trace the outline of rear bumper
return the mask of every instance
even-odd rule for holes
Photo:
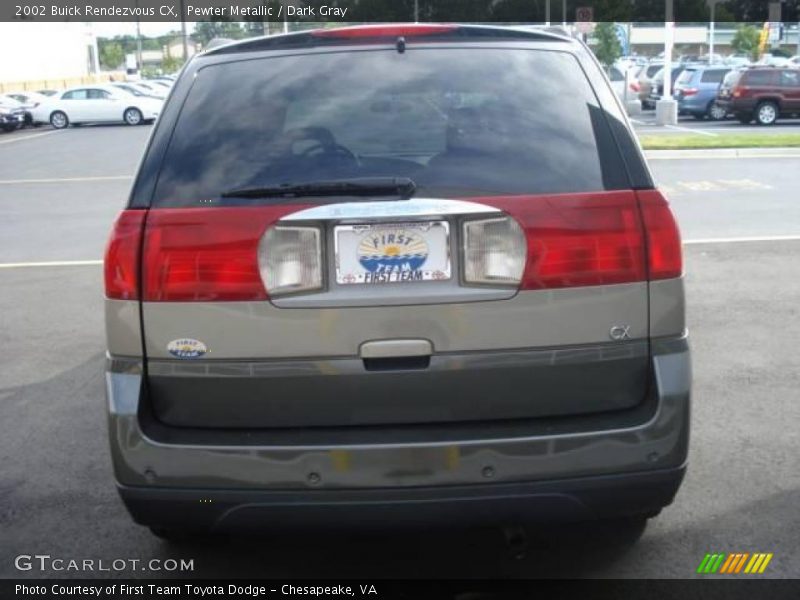
[[[377,528],[403,528],[433,524],[449,526],[584,520],[653,513],[672,502],[684,475],[685,467],[657,471],[537,482],[425,488],[298,492],[225,490],[211,489],[159,489],[119,486],[120,495],[136,523],[154,527],[221,532],[250,532],[255,529],[274,530],[304,528],[310,530],[337,528],[373,530]]]
[[[341,513],[369,508],[381,516],[402,505],[414,516],[417,507],[438,504],[476,512],[478,516],[485,511],[515,514],[523,509],[534,514],[562,514],[566,516],[597,516],[654,510],[669,503],[677,490],[688,453],[691,366],[686,337],[653,339],[651,389],[646,400],[634,408],[589,415],[471,424],[278,430],[206,430],[170,427],[155,423],[147,410],[141,372],[107,372],[110,443],[115,474],[124,500],[137,521],[151,525],[166,524],[185,517],[193,526],[230,528],[240,520],[261,519],[258,515],[315,512],[337,520]],[[161,513],[173,516],[164,522]]]

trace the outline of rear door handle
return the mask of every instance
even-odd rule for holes
[[[360,346],[359,353],[367,371],[387,371],[428,369],[433,348],[431,341],[420,339],[395,339],[393,340],[381,340],[366,342]]]
[[[429,357],[433,351],[432,343],[428,340],[422,339],[393,339],[389,340],[379,340],[366,342],[362,343],[359,349],[359,356],[364,359],[399,358],[422,357]]]

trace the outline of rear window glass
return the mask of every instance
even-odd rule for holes
[[[731,87],[736,86],[742,75],[742,71],[732,71],[726,75],[723,80],[723,86]]]
[[[663,68],[661,65],[651,65],[647,67],[647,71],[646,72],[647,76],[652,78],[657,73]]]
[[[789,70],[781,72],[781,85],[788,87],[800,87],[800,70],[796,70],[788,71]]]
[[[746,80],[746,85],[754,86],[757,85],[769,85],[774,83],[775,79],[775,71],[751,71],[747,73]]]
[[[619,162],[614,169],[608,168],[608,123],[577,60],[570,54],[555,51],[492,49],[416,49],[405,54],[383,49],[242,60],[200,69],[180,113],[156,186],[154,205],[187,206],[205,202],[233,189],[356,177],[411,177],[417,185],[417,196],[457,197],[498,194],[555,193],[605,190],[619,181]],[[605,151],[599,153],[597,138]]]
[[[721,83],[723,79],[728,72],[727,70],[705,70],[702,75],[701,82],[706,83]]]
[[[679,76],[676,81],[676,84],[689,84],[697,72],[696,70],[684,70]]]

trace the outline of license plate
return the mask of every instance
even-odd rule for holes
[[[398,283],[445,280],[451,278],[451,267],[449,247],[449,224],[445,221],[415,222],[345,225],[335,227],[336,280],[339,285]]]

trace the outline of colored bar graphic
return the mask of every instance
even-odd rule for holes
[[[745,553],[741,555],[741,558],[736,566],[736,568],[735,573],[739,573],[742,569],[746,561],[749,556],[749,553]]]
[[[764,573],[765,570],[768,564],[771,560],[773,556],[773,553],[767,553],[765,557],[764,561],[762,562],[759,570],[758,573]]]
[[[722,567],[720,570],[720,573],[727,573],[732,572],[731,567],[736,564],[736,558],[739,556],[735,554],[729,554]]]
[[[765,572],[767,566],[773,557],[773,553],[707,553],[699,565],[696,571],[699,574],[738,574],[742,572],[745,574],[760,574]]]
[[[696,573],[704,573],[707,565],[710,560],[711,556],[712,555],[707,553],[704,557],[697,569]]]

